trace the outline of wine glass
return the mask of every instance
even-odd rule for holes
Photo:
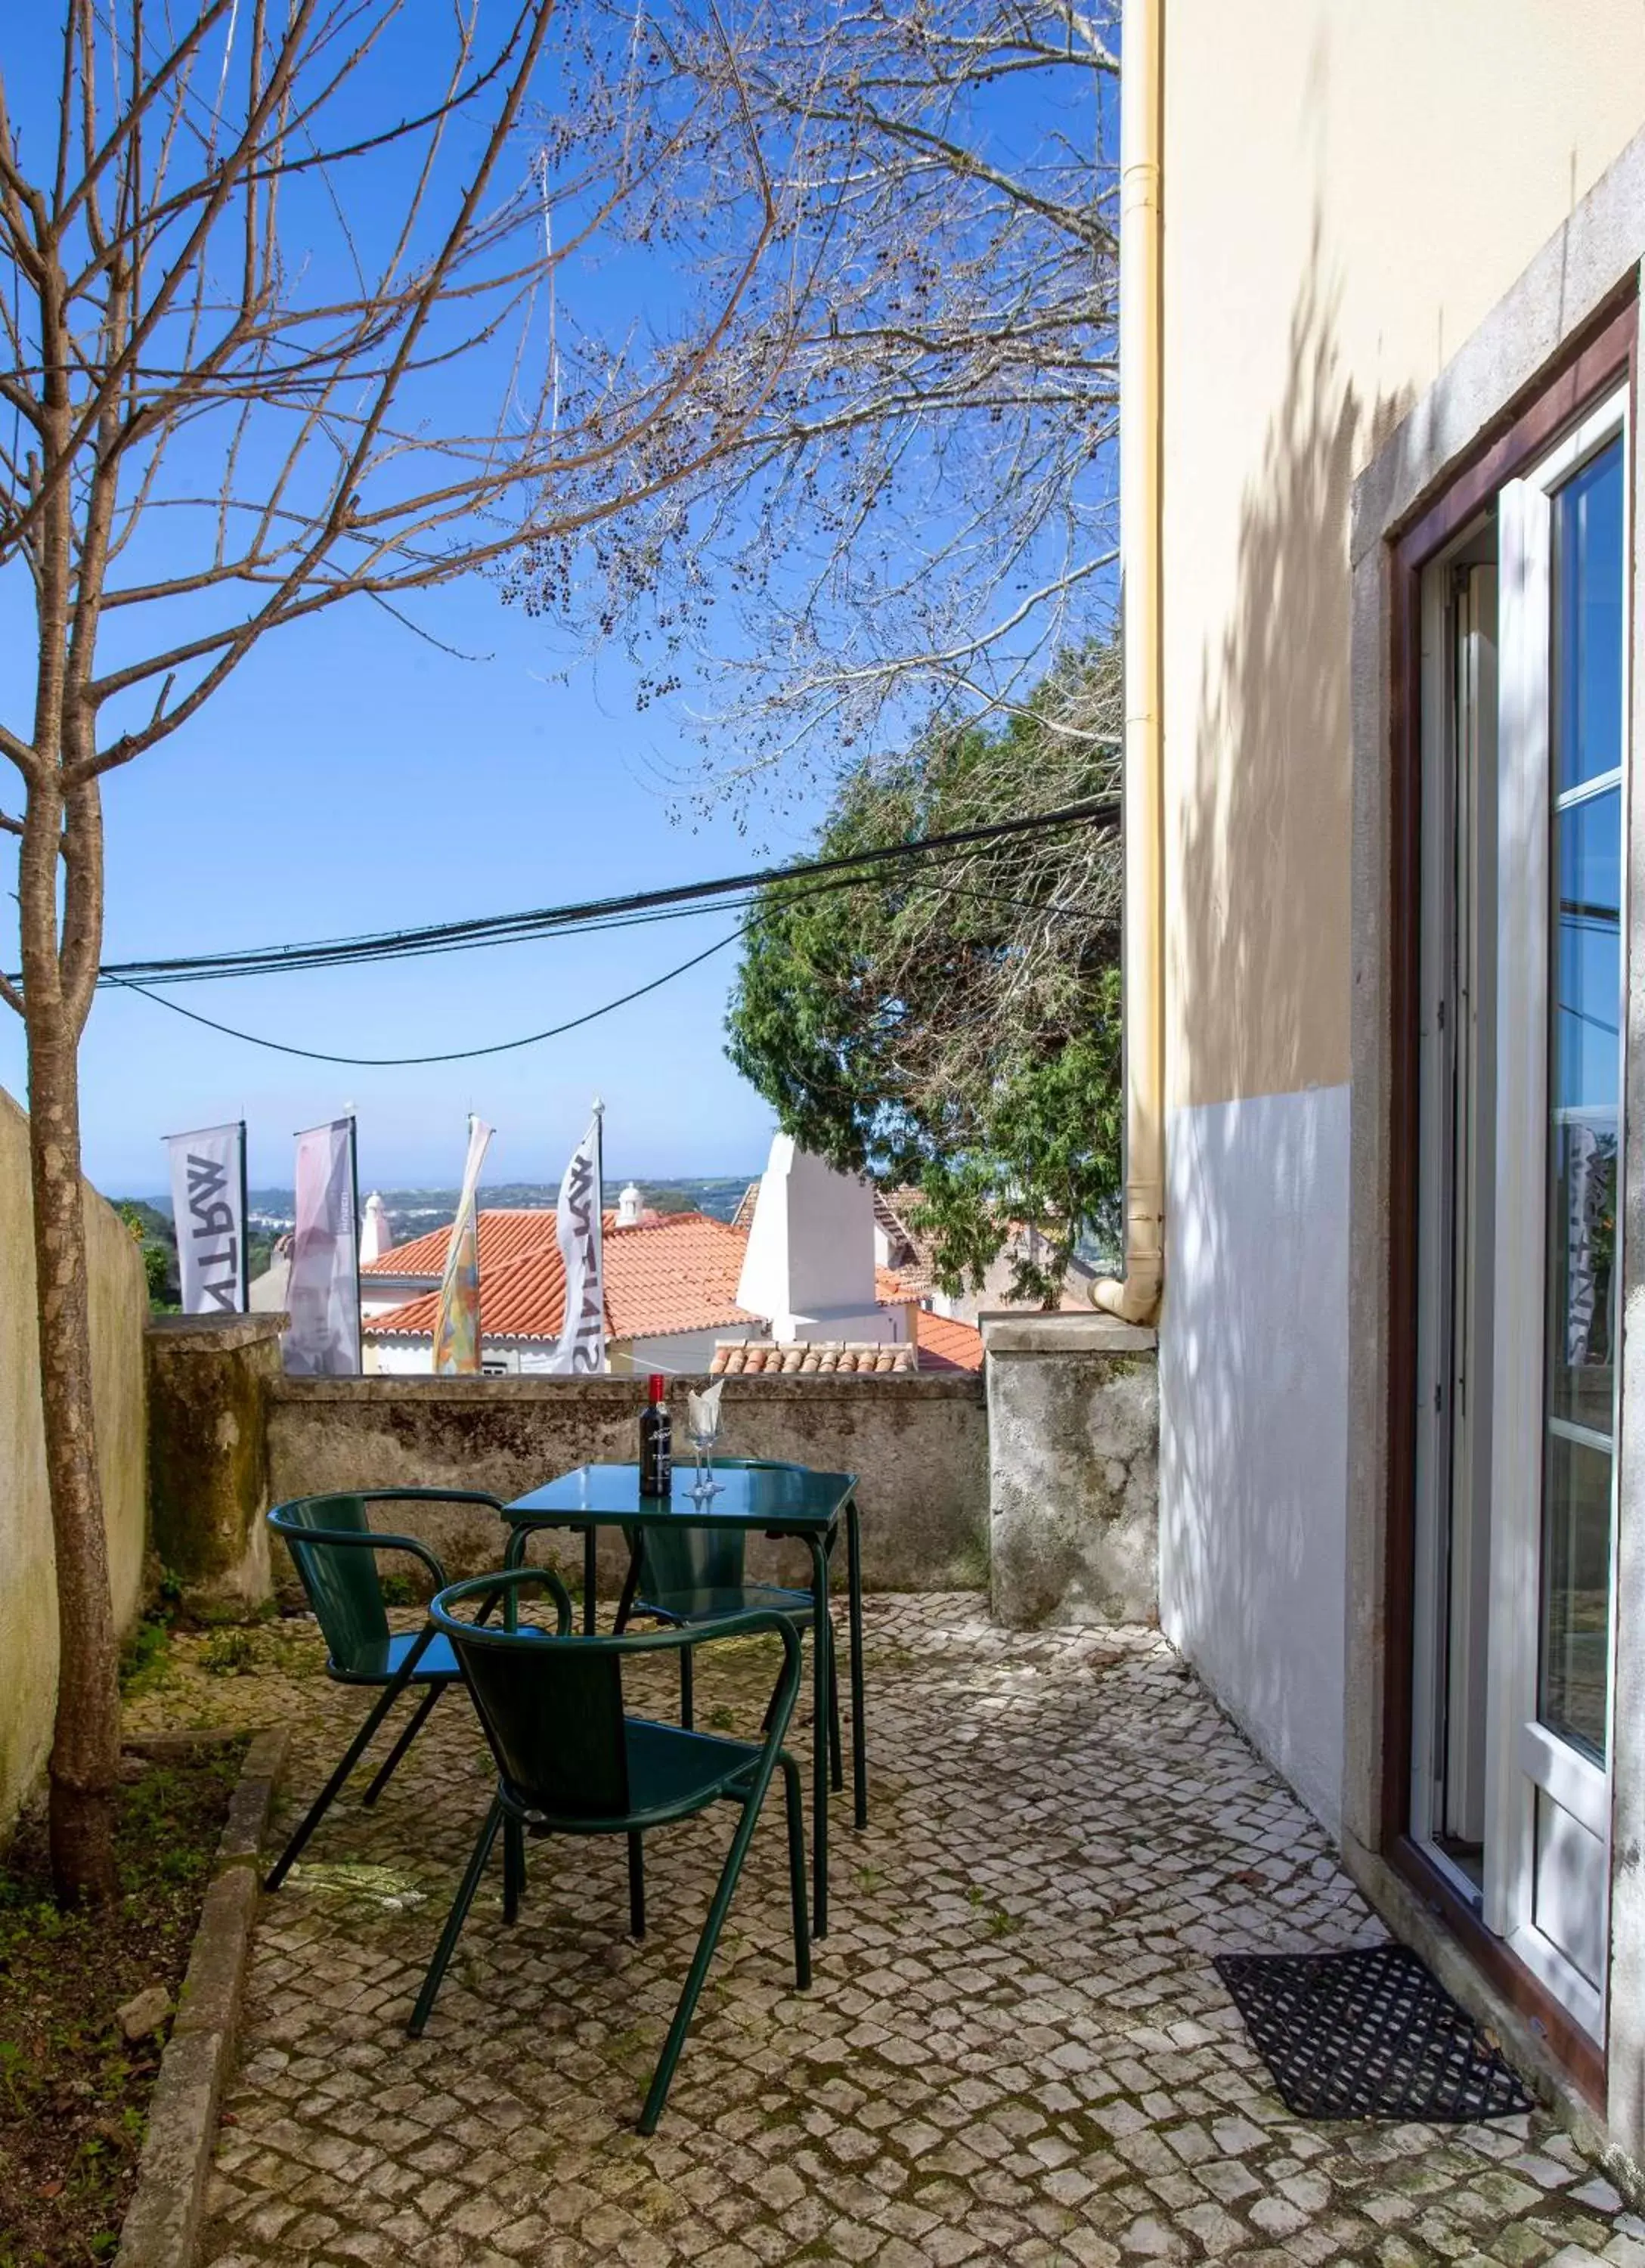
[[[719,1436],[722,1380],[701,1394],[687,1391],[687,1432],[696,1456],[697,1467],[695,1482],[690,1492],[693,1502],[701,1505],[720,1491],[722,1485],[712,1478],[712,1455]]]

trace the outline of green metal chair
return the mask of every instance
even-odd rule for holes
[[[627,1837],[631,1933],[645,1935],[644,1834],[697,1814],[720,1799],[738,1803],[741,1812],[638,2124],[642,2134],[654,2132],[773,1772],[781,1769],[785,1791],[796,1986],[808,1990],[811,1978],[801,1789],[796,1764],[782,1748],[800,1683],[801,1652],[793,1624],[779,1614],[756,1611],[727,1616],[697,1642],[776,1631],[785,1649],[760,1742],[749,1742],[686,1730],[627,1714],[622,1681],[624,1660],[687,1644],[683,1631],[605,1636],[570,1635],[571,1598],[551,1570],[523,1568],[462,1581],[439,1594],[429,1609],[432,1624],[458,1661],[498,1768],[498,1783],[408,2026],[412,2036],[421,2036],[498,1833],[504,1831],[504,1922],[513,1922],[525,1886],[525,1837],[622,1835]],[[544,1586],[559,1611],[556,1637],[517,1624],[520,1588],[528,1583]],[[479,1601],[483,1616],[500,1593],[505,1609],[501,1625],[469,1618],[457,1609]]]
[[[665,1530],[652,1527],[628,1531],[631,1561],[614,1626],[621,1632],[635,1614],[656,1620],[673,1629],[702,1630],[732,1614],[756,1611],[776,1614],[793,1623],[802,1635],[812,1627],[815,1604],[812,1589],[749,1583],[745,1578],[746,1530],[696,1527],[682,1514]],[[831,1785],[837,1792],[844,1784],[836,1639],[831,1617],[829,1628],[828,1697]],[[687,1643],[680,1656],[682,1724],[689,1730],[695,1725],[693,1646]],[[745,1458],[717,1458],[712,1462],[719,1469],[803,1471],[804,1468],[778,1461]],[[860,1739],[860,1727],[853,1726],[854,1739]]]
[[[402,1692],[415,1684],[424,1696],[366,1792],[365,1804],[373,1806],[445,1690],[461,1680],[457,1663],[429,1620],[419,1631],[395,1634],[389,1629],[377,1557],[386,1550],[410,1554],[430,1570],[438,1591],[449,1580],[437,1556],[416,1537],[372,1529],[365,1507],[374,1503],[404,1501],[470,1504],[500,1509],[499,1499],[480,1491],[410,1488],[342,1492],[294,1499],[274,1507],[268,1515],[269,1528],[285,1542],[328,1645],[327,1675],[340,1683],[380,1689],[380,1696],[336,1768],[265,1879],[264,1889],[277,1890]]]

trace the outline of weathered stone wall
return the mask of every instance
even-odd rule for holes
[[[1107,1317],[1048,1314],[994,1319],[985,1325],[989,1429],[992,1603],[996,1619],[1014,1626],[1107,1622],[1152,1623],[1157,1619],[1158,1457],[1159,1404],[1155,1335]]]
[[[268,1507],[267,1400],[270,1388],[281,1377],[280,1334],[284,1318],[277,1314],[226,1317],[177,1316],[152,1320],[147,1338],[150,1401],[149,1481],[153,1542],[163,1565],[202,1600],[257,1602],[269,1595],[269,1538],[262,1515]]]
[[[11,1097],[0,1092],[0,1263],[5,1272],[0,1303],[0,1832],[4,1830],[46,1761],[55,1707],[57,1661],[55,1581],[40,1401],[27,1121]],[[124,1631],[140,1604],[145,1543],[144,1328],[147,1311],[146,1280],[138,1246],[114,1211],[87,1187],[85,1198],[99,1462],[116,1624]]]
[[[483,1489],[507,1500],[582,1462],[631,1459],[645,1388],[639,1379],[280,1379],[271,1383],[267,1403],[269,1500],[347,1487],[443,1486]],[[721,1447],[726,1454],[769,1456],[859,1475],[866,1584],[901,1591],[983,1586],[986,1582],[988,1513],[986,1419],[981,1381],[972,1377],[730,1379],[724,1391]],[[382,1506],[380,1522],[428,1542],[454,1577],[498,1564],[498,1522],[486,1511],[406,1504]],[[789,1568],[802,1580],[803,1557],[761,1540],[749,1545],[749,1572]],[[602,1573],[616,1586],[623,1565],[620,1538],[603,1538]],[[684,1396],[688,1381],[670,1381],[676,1445],[684,1449]],[[546,1553],[570,1569],[580,1547],[568,1536]]]

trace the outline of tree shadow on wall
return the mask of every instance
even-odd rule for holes
[[[1351,805],[1349,529],[1354,465],[1398,422],[1401,401],[1365,401],[1342,367],[1317,222],[1307,278],[1290,324],[1287,383],[1241,510],[1233,613],[1219,642],[1207,637],[1195,728],[1174,795],[1177,892],[1169,922],[1178,1061],[1173,1112],[1169,1141],[1170,1259],[1163,1344],[1163,1602],[1173,1630],[1224,1702],[1319,1811],[1334,1820],[1341,1768],[1346,1454]]]

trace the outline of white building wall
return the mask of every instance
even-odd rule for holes
[[[675,1333],[614,1344],[610,1354],[610,1367],[614,1373],[628,1372],[697,1374],[708,1372],[717,1346],[723,1341],[743,1339],[767,1342],[771,1334],[755,1324],[724,1326],[704,1331]]]
[[[706,1373],[719,1343],[729,1339],[768,1340],[771,1334],[752,1324],[609,1343],[609,1371],[617,1375],[655,1371],[668,1373]],[[430,1338],[389,1340],[373,1336],[366,1339],[366,1371],[387,1375],[427,1375],[432,1373],[432,1347]],[[487,1338],[482,1346],[483,1363],[489,1370],[501,1365],[508,1374],[546,1375],[553,1350],[544,1342]]]
[[[838,1174],[784,1135],[775,1137],[756,1206],[736,1297],[737,1306],[770,1320],[772,1336],[779,1340],[850,1339],[888,1344],[897,1340],[901,1324],[877,1303],[874,1274],[876,1244],[873,1191],[862,1177]]]
[[[1166,1128],[1170,1268],[1161,1324],[1160,1609],[1163,1631],[1193,1663],[1218,1699],[1286,1776],[1324,1826],[1334,1832],[1340,1816],[1344,1724],[1347,1352],[1345,1334],[1348,1250],[1349,1089],[1343,1086],[1174,1110]]]

